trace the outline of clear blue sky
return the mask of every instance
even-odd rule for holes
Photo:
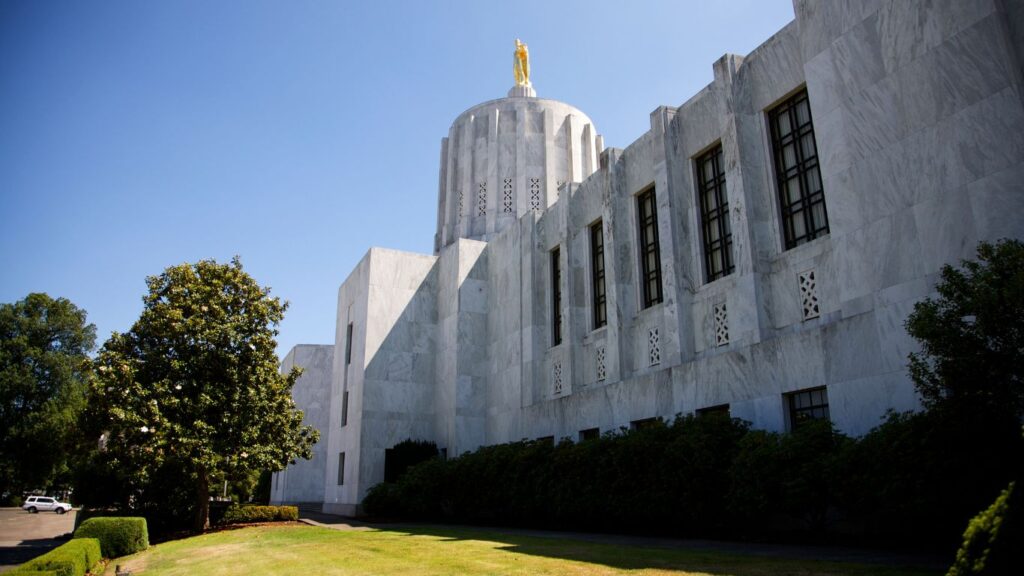
[[[457,114],[479,102],[503,96],[512,85],[512,49],[516,36],[530,45],[532,80],[539,96],[568,102],[589,114],[608,146],[625,147],[649,128],[649,113],[659,105],[679,105],[712,80],[712,63],[725,52],[746,54],[794,18],[791,0],[696,1],[375,1],[366,3],[306,1],[74,1],[0,0],[0,302],[13,302],[34,291],[66,297],[87,310],[102,343],[112,331],[127,331],[140,312],[145,278],[175,264],[209,258],[225,261],[238,254],[250,275],[292,304],[280,329],[279,352],[299,343],[334,343],[337,288],[371,245],[430,254],[435,230],[440,140]]]

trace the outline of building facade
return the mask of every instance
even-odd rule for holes
[[[423,255],[372,248],[339,289],[336,344],[319,348],[334,364],[310,363],[304,376],[329,402],[326,415],[308,420],[322,430],[315,460],[274,475],[275,502],[302,502],[316,483],[297,480],[308,474],[322,477],[322,510],[353,515],[368,489],[384,479],[385,451],[406,438],[433,440],[450,457],[487,445],[529,438],[577,438],[681,414],[720,410],[769,430],[788,430],[805,418],[829,417],[840,430],[857,436],[877,425],[885,412],[919,406],[905,363],[916,346],[902,327],[915,302],[932,294],[941,266],[972,257],[977,241],[1024,237],[1024,99],[1021,92],[1024,6],[1011,0],[796,2],[796,19],[747,56],[726,55],[713,64],[714,81],[677,107],[662,106],[651,114],[650,130],[624,149],[605,148],[591,120],[573,107],[514,88],[508,97],[475,106],[458,117],[442,144],[435,254]]]

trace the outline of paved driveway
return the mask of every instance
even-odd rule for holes
[[[63,536],[69,536],[73,529],[76,512],[73,510],[67,514],[59,515],[53,512],[42,512],[31,514],[18,508],[0,508],[0,572],[4,572],[19,564],[39,555],[64,542]]]

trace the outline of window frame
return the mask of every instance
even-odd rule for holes
[[[823,419],[830,420],[830,415],[827,386],[818,386],[789,392],[785,394],[787,417],[787,422],[790,431],[795,430],[804,423],[812,419]],[[806,395],[810,403],[804,406],[798,406],[798,401]],[[823,413],[815,415],[815,411],[819,411],[823,409]],[[814,401],[823,399],[823,403]]]
[[[779,204],[780,225],[782,229],[783,250],[788,250],[829,234],[829,224],[821,175],[818,149],[814,132],[812,114],[806,86],[798,90],[767,110],[768,127],[777,196]],[[797,199],[792,201],[787,200],[790,181],[800,187]],[[786,166],[786,149],[792,147],[794,165]],[[805,137],[813,147],[813,155],[808,155],[803,145]],[[809,177],[817,172],[817,190],[813,192]],[[805,104],[806,121],[799,121],[800,104]],[[799,218],[803,228],[802,234],[796,234],[795,224]],[[788,131],[782,135],[781,129],[783,116],[788,124]],[[814,213],[820,206],[820,219]]]
[[[723,147],[720,141],[694,158],[694,164],[698,214],[700,222],[701,242],[705,272],[705,282],[709,283],[732,274],[735,270],[735,262],[733,256],[733,245],[729,215],[728,190],[725,176]],[[710,182],[705,177],[705,165],[711,163],[712,175]],[[720,254],[721,269],[717,269],[714,265],[716,254]],[[709,207],[707,202],[710,192],[716,205]],[[717,232],[718,240],[711,240],[712,231]]]
[[[345,477],[344,470],[345,466],[346,454],[345,451],[339,452],[338,463],[337,486],[343,486]]]
[[[596,330],[607,325],[607,302],[606,279],[603,221],[599,219],[589,226],[591,255],[591,296],[593,329]]]
[[[562,297],[561,288],[561,275],[560,246],[556,246],[549,253],[550,262],[551,298],[552,312],[551,325],[552,347],[562,344],[562,320],[561,301]]]
[[[341,427],[347,426],[348,420],[349,394],[349,390],[344,390],[342,396],[342,404],[341,423]]]
[[[347,366],[351,364],[352,354],[352,340],[354,329],[354,322],[349,322],[347,327],[346,338],[345,361],[345,365]]]
[[[664,295],[660,257],[660,241],[658,231],[656,187],[652,185],[636,195],[637,219],[638,224],[637,228],[638,238],[642,308],[646,309],[663,302]],[[646,206],[650,206],[650,213],[646,211]],[[651,234],[646,234],[649,229]]]

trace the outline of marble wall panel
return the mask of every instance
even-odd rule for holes
[[[887,70],[891,73],[919,58],[961,30],[972,25],[995,10],[995,0],[974,0],[967,2],[960,0],[937,0],[932,2],[915,2],[891,1],[883,3],[879,11],[879,25],[883,56]]]
[[[914,61],[907,64],[900,74],[907,121],[911,131],[935,123],[1007,87],[1011,80],[1012,60],[1002,43],[993,40],[1002,35],[1002,21],[997,15],[992,15],[961,31]]]
[[[993,241],[1000,238],[1024,238],[1024,220],[1021,216],[1024,212],[1024,196],[1021,192],[1021,184],[1024,180],[1024,163],[1020,163],[973,182],[967,186],[967,195],[970,202],[975,231],[979,240]]]

